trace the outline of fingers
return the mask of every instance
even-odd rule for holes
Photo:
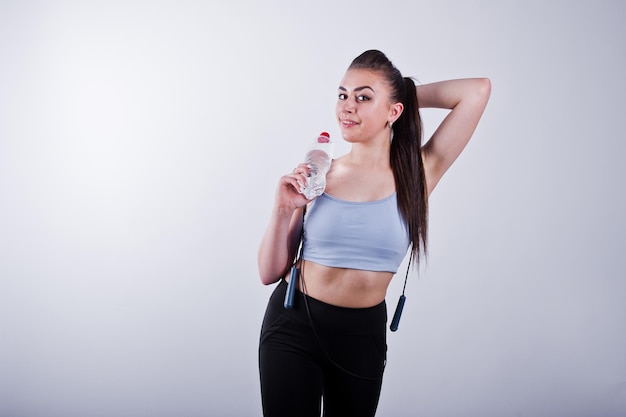
[[[291,173],[284,175],[281,179],[282,189],[289,194],[283,196],[297,205],[298,207],[307,202],[306,198],[302,194],[302,190],[309,174],[309,167],[304,163],[297,166]]]
[[[304,177],[300,174],[291,173],[286,175],[282,177],[282,183],[291,187],[295,192],[300,193],[301,187],[303,186],[304,182]]]
[[[295,168],[289,176],[290,176],[296,180],[298,185],[299,186],[295,187],[298,192],[301,192],[301,190],[304,185],[309,174],[309,169],[307,165],[302,163]]]
[[[309,172],[309,168],[307,164],[303,163],[300,163],[292,172],[292,174],[299,175],[303,175],[301,176],[307,177]]]

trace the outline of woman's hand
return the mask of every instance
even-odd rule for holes
[[[289,174],[284,175],[280,178],[275,197],[275,206],[277,209],[288,210],[295,210],[304,206],[310,201],[301,193],[301,189],[305,183],[309,172],[309,168],[305,163],[301,163]]]

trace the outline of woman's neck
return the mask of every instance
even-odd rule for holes
[[[350,152],[346,156],[347,162],[359,166],[363,166],[374,169],[386,169],[390,168],[390,143],[388,142],[383,144],[360,144],[362,143],[353,144]]]

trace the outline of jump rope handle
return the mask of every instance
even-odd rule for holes
[[[295,291],[297,286],[298,274],[299,276],[297,267],[294,264],[291,269],[290,278],[285,296],[284,305],[284,309],[292,309],[294,305],[295,295]]]
[[[395,332],[398,328],[399,323],[403,308],[405,303],[406,297],[403,295],[401,295],[398,302],[392,321],[390,327],[391,332]]]
[[[413,258],[413,252],[411,249],[411,252],[408,263],[402,293],[400,297],[390,325],[390,331],[395,332],[398,328],[399,323],[405,302],[406,298],[404,294],[405,292],[408,279],[408,275],[410,270],[411,263]]]

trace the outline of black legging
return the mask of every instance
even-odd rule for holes
[[[283,305],[287,284],[282,279],[270,298],[262,326],[259,349],[259,362],[263,411],[266,417],[320,417],[322,397],[325,417],[374,416],[377,408],[386,358],[386,327],[387,315],[385,301],[371,308],[347,308],[330,305],[297,292],[294,309],[286,310]]]

